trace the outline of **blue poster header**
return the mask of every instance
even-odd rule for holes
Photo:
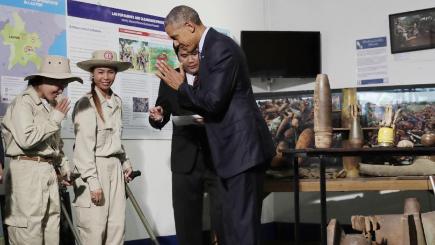
[[[382,47],[386,47],[386,37],[379,37],[375,38],[365,39],[357,40],[356,43],[356,48],[359,49],[365,49]]]
[[[65,15],[65,0],[0,0],[0,5],[5,5],[20,8],[30,9],[45,12],[62,15]]]
[[[67,6],[68,16],[83,18],[106,22],[117,24],[137,27],[160,31],[164,31],[164,18],[160,17],[113,8],[97,5],[85,3],[73,0],[67,0]]]
[[[382,78],[378,78],[380,79],[371,79],[361,80],[357,82],[361,85],[381,84],[386,83],[386,79]]]

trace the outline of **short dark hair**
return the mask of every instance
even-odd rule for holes
[[[165,26],[173,24],[182,24],[180,23],[185,22],[189,21],[192,22],[197,25],[201,25],[202,23],[200,18],[197,12],[192,8],[188,6],[184,5],[180,5],[173,8],[166,17],[165,22]]]
[[[179,50],[179,46],[175,46],[173,43],[173,48],[176,55],[178,56]]]
[[[43,80],[41,76],[35,76],[28,80],[28,86],[33,85],[31,86],[35,87],[42,84],[43,82]]]

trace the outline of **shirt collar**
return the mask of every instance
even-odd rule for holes
[[[26,94],[30,96],[36,105],[40,105],[42,103],[41,99],[38,95],[36,91],[32,85],[29,85],[26,90],[25,90],[23,94],[26,95]]]
[[[95,87],[95,91],[98,97],[101,104],[104,105],[102,104],[106,103],[106,99],[105,97],[97,87]]]
[[[101,105],[107,104],[108,107],[112,108],[116,108],[120,106],[120,104],[117,99],[117,95],[112,91],[112,95],[111,96],[110,101],[106,98],[105,97],[100,90],[96,87],[95,86],[95,90],[98,97],[100,101]]]
[[[189,85],[193,85],[194,79],[195,79],[195,75],[189,74],[191,73],[186,73],[186,78]]]
[[[205,31],[203,33],[200,40],[198,49],[200,54],[201,53],[202,53],[203,46],[204,44],[205,38],[210,28],[211,27],[207,27]]]

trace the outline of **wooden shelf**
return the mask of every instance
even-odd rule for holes
[[[351,129],[347,128],[333,128],[333,131],[348,131]],[[377,130],[380,128],[376,127],[363,127],[362,130]]]
[[[360,178],[328,179],[326,182],[326,191],[369,191],[392,190],[431,190],[432,188],[428,177],[422,176],[415,177],[374,177]],[[289,179],[284,180],[270,179],[266,179],[264,187],[264,192],[293,192],[293,180]],[[300,188],[300,192],[319,192],[320,188],[319,179],[300,179],[299,186]]]

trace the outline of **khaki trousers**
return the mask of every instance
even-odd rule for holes
[[[43,244],[50,245],[59,245],[59,239],[60,202],[57,178],[55,171],[52,165],[46,162],[40,162],[28,160],[11,160],[9,172],[6,177],[6,203],[5,222],[8,226],[9,242],[12,245],[39,245]]]
[[[78,229],[81,241],[83,245],[119,245],[124,244],[125,216],[126,197],[125,194],[125,184],[123,175],[122,166],[118,158],[112,157],[107,158],[97,157],[96,164],[99,180],[103,190],[104,199],[102,206],[96,206],[91,202],[89,186],[80,179],[77,179],[74,187],[74,191],[76,196],[73,204],[76,208]]]

